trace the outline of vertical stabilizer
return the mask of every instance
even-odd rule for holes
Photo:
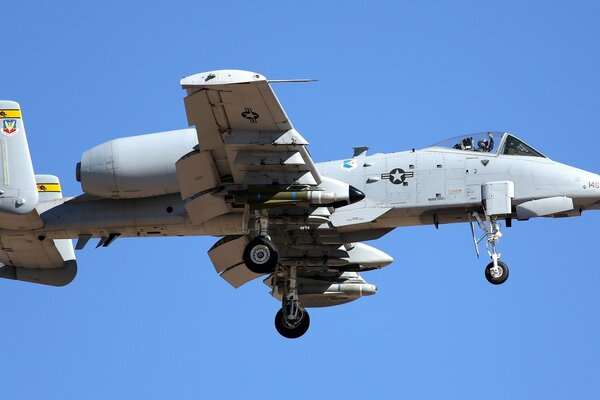
[[[19,104],[12,101],[0,100],[0,212],[16,214],[26,214],[34,209],[38,201],[38,193],[24,126]]]

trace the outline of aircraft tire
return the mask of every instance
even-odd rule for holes
[[[243,260],[249,270],[258,274],[264,274],[273,272],[278,262],[278,253],[272,242],[265,238],[257,237],[250,242],[245,248],[243,255]]]
[[[499,285],[505,283],[509,276],[509,270],[508,266],[504,263],[498,260],[498,266],[501,270],[501,275],[492,274],[493,262],[491,262],[486,266],[485,271],[485,276],[488,281],[489,282],[494,285]]]
[[[295,327],[291,328],[287,326],[284,322],[283,310],[281,308],[277,313],[275,317],[275,327],[279,334],[286,338],[290,339],[294,339],[298,338],[302,336],[306,333],[309,328],[310,324],[310,318],[308,313],[306,310],[302,310],[302,316],[299,323]]]

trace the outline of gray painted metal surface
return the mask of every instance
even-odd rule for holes
[[[187,94],[184,101],[189,124],[194,128],[116,139],[85,151],[77,172],[85,194],[72,198],[62,198],[58,178],[48,175],[34,177],[18,103],[0,101],[0,122],[5,130],[0,142],[0,247],[1,277],[55,285],[67,284],[77,273],[71,239],[78,239],[78,249],[83,249],[91,238],[99,238],[101,247],[110,245],[118,237],[136,237],[189,235],[212,235],[222,237],[208,252],[218,274],[236,288],[262,275],[273,296],[286,304],[286,297],[306,307],[342,304],[376,292],[375,287],[365,282],[360,273],[392,264],[392,257],[361,242],[376,239],[400,226],[476,222],[486,235],[494,269],[499,259],[495,247],[500,237],[498,219],[579,216],[583,210],[600,209],[600,175],[553,161],[512,134],[501,132],[486,132],[454,138],[424,149],[384,154],[369,154],[366,147],[355,148],[351,158],[315,164],[309,154],[307,140],[295,129],[264,76],[248,71],[222,70],[193,75],[180,81]],[[276,269],[263,273],[253,272],[244,253],[256,238],[268,239],[279,257]]]

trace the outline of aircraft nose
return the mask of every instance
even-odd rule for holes
[[[588,172],[587,175],[587,180],[583,182],[585,188],[589,190],[595,190],[595,192],[600,193],[600,175],[594,173]]]
[[[587,198],[594,202],[593,203],[584,207],[586,209],[591,209],[596,210],[600,209],[600,175],[593,173],[588,173],[587,177],[587,181],[583,181],[583,188]]]
[[[349,188],[349,200],[350,204],[356,203],[357,202],[363,200],[366,196],[363,192],[354,187],[355,186],[350,185]]]

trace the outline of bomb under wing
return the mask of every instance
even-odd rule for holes
[[[249,204],[255,208],[261,208],[256,206],[272,207],[296,205],[314,205],[321,206],[326,205],[334,207],[338,207],[348,205],[364,199],[365,195],[359,190],[349,185],[344,192],[339,193],[323,190],[287,191],[271,192],[267,191],[259,192],[239,192],[235,193],[230,197],[230,201],[238,205]]]

